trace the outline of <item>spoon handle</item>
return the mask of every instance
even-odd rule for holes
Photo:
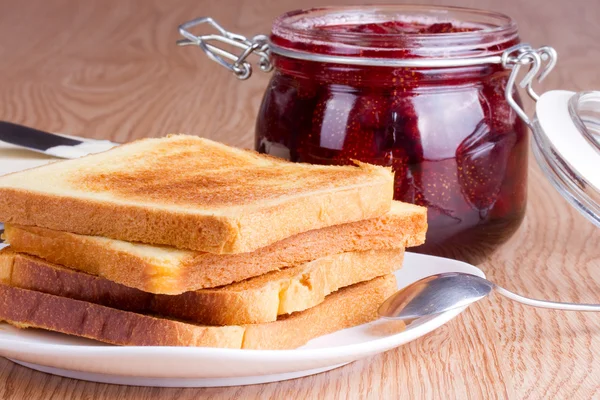
[[[504,296],[517,302],[536,307],[541,308],[553,309],[569,311],[586,311],[595,312],[600,311],[600,304],[588,304],[574,303],[556,302],[533,299],[521,296],[498,286],[495,286],[496,292]]]

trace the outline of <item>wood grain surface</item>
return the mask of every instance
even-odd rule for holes
[[[198,16],[211,15],[228,28],[249,35],[268,32],[272,19],[287,10],[325,3],[312,0],[183,0],[179,1],[119,0],[78,0],[30,1],[0,0],[0,119],[30,125],[47,130],[121,141],[176,132],[192,133],[243,147],[252,147],[255,115],[269,76],[258,71],[250,81],[241,82],[201,54],[197,48],[176,48],[177,24]],[[527,308],[495,296],[476,305],[445,326],[427,336],[398,349],[319,375],[285,382],[245,387],[202,389],[166,389],[113,386],[66,379],[34,372],[0,358],[0,399],[118,399],[321,398],[538,399],[600,399],[600,316],[596,314],[565,313]],[[547,182],[532,159],[530,170],[529,205],[524,223],[515,236],[481,266],[492,280],[524,295],[566,301],[600,302],[600,231],[571,208]],[[517,18],[523,39],[536,45],[552,44],[560,54],[559,66],[544,85],[544,89],[600,89],[600,2],[596,0],[529,0],[483,1],[453,0],[433,3],[495,9]]]

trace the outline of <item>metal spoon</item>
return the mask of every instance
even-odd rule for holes
[[[481,277],[466,273],[453,272],[451,273],[443,273],[427,277],[415,282],[400,290],[389,298],[379,307],[378,312],[380,316],[388,319],[411,320],[440,313],[469,305],[489,295],[493,290],[506,297],[520,303],[536,307],[572,311],[600,311],[600,304],[583,304],[546,301],[527,298],[509,291]]]

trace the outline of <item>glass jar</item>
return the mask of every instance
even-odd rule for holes
[[[395,199],[428,207],[429,227],[425,245],[414,250],[474,262],[481,261],[515,232],[524,217],[527,189],[528,130],[507,99],[519,110],[521,103],[513,84],[506,95],[510,72],[507,60],[523,51],[515,21],[501,14],[470,9],[428,6],[363,6],[310,9],[285,13],[274,22],[270,38],[259,36],[246,41],[246,50],[238,57],[227,57],[235,63],[227,63],[211,44],[194,42],[243,79],[250,75],[247,56],[255,51],[261,58],[261,69],[274,71],[261,105],[256,124],[256,150],[295,161],[322,164],[349,164],[355,160],[391,167],[395,172]],[[215,24],[225,38],[230,34]],[[240,42],[231,35],[230,42]]]

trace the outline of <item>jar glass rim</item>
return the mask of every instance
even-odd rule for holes
[[[319,48],[326,46],[328,54],[345,55],[355,55],[363,49],[381,52],[400,49],[409,50],[409,56],[422,57],[468,57],[492,54],[496,49],[499,54],[506,43],[514,44],[518,39],[517,23],[509,16],[496,12],[470,8],[443,6],[417,5],[369,5],[362,6],[323,7],[291,11],[280,16],[274,22],[271,34],[271,41],[277,46],[286,48],[306,51],[307,47],[312,51],[320,54]],[[382,23],[387,21],[399,21],[409,23],[429,24],[451,22],[460,25],[478,29],[464,32],[436,33],[373,33],[333,31],[321,28],[336,25],[360,25],[374,23]]]

